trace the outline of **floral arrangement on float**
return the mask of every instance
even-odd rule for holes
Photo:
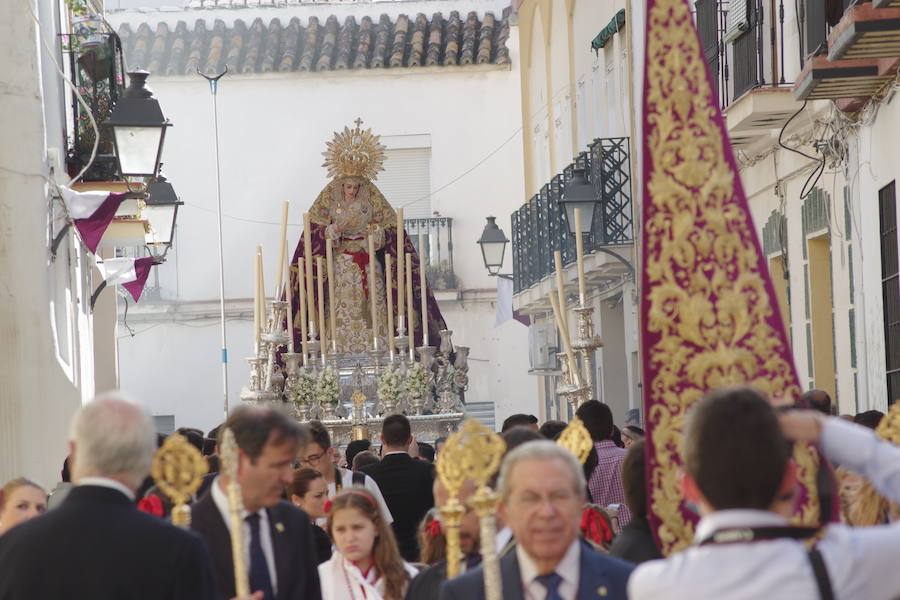
[[[429,373],[421,363],[415,362],[409,366],[404,381],[404,392],[416,414],[421,414],[421,408],[428,397],[429,391]]]
[[[378,400],[386,414],[391,414],[395,412],[405,391],[405,380],[400,370],[391,365],[383,369],[378,381],[377,390]]]
[[[307,406],[313,402],[317,393],[318,384],[316,376],[305,368],[303,369],[298,369],[297,380],[295,389],[291,399],[295,404]]]
[[[321,370],[316,381],[315,388],[315,394],[324,406],[333,406],[338,403],[340,396],[340,390],[338,373],[333,367],[329,366]]]

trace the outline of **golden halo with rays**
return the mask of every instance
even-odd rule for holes
[[[328,170],[329,177],[333,179],[341,176],[360,177],[370,180],[375,180],[379,172],[383,170],[383,164],[385,156],[385,146],[380,143],[380,136],[372,134],[371,129],[361,130],[362,119],[355,120],[356,128],[352,130],[347,127],[341,132],[335,132],[333,140],[326,143],[328,149],[322,153],[326,160],[322,166]]]

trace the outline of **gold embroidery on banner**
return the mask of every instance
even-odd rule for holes
[[[657,532],[665,554],[684,548],[693,539],[693,526],[683,511],[678,472],[682,429],[688,408],[707,391],[728,384],[749,383],[773,397],[796,398],[799,392],[784,336],[773,326],[773,302],[769,299],[755,240],[736,186],[736,175],[726,157],[722,134],[715,120],[716,107],[690,13],[685,0],[656,0],[649,14],[645,138],[651,159],[645,212],[646,332],[650,380],[646,389],[652,404],[646,417],[652,428],[650,439],[654,450],[650,465],[652,511],[662,521]],[[795,521],[814,525],[818,516],[815,476],[819,458],[811,446],[797,446],[795,452],[805,499]]]

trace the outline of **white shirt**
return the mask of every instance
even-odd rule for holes
[[[499,553],[503,551],[511,540],[512,540],[513,534],[512,530],[508,527],[504,527],[499,531],[497,533],[495,539],[495,547],[497,552]]]
[[[384,581],[372,566],[367,575],[363,575],[359,569],[338,552],[334,552],[331,558],[318,566],[322,600],[382,600],[385,590]],[[403,565],[408,575],[410,580],[418,573],[417,569],[404,561]]]
[[[364,486],[369,493],[375,498],[387,523],[391,525],[393,518],[388,508],[377,483],[370,477],[363,473],[364,477]],[[353,486],[353,471],[341,468],[339,468],[341,475],[341,483],[343,488],[349,488]],[[331,499],[336,495],[336,484],[332,482],[327,483],[328,491],[328,498]],[[324,524],[325,519],[321,519],[319,524]]]
[[[260,543],[266,560],[273,592],[277,593],[277,575],[275,564],[274,550],[269,519],[267,511],[263,509],[256,512],[260,517]],[[230,533],[231,527],[231,520],[227,495],[221,488],[219,484],[219,477],[216,477],[212,484],[212,497],[224,520]],[[243,523],[243,539],[245,562],[249,570],[250,562],[250,551],[251,531],[250,526],[246,519],[251,513],[242,509],[241,516]]]
[[[124,494],[130,501],[135,502],[135,492],[122,483],[113,479],[102,477],[82,477],[74,484],[77,486],[89,485],[109,488],[114,489]]]
[[[555,571],[562,579],[557,590],[562,600],[575,600],[578,588],[579,578],[580,552],[580,543],[577,537],[571,544],[555,569]],[[526,598],[537,600],[544,600],[548,594],[548,590],[543,584],[536,580],[539,574],[538,568],[520,544],[515,549]]]
[[[708,598],[727,598],[731,600],[819,599],[819,594],[805,545],[800,541],[789,538],[757,542],[694,546],[663,560],[652,561],[639,565],[628,582],[629,599],[636,600],[663,598],[670,600]],[[900,524],[853,528],[840,524],[828,525],[817,546],[823,557],[836,599],[889,600],[900,595],[900,570],[897,566],[897,558],[900,554]],[[873,483],[880,493],[893,502],[900,502],[900,448],[879,440],[871,430],[830,417],[824,423],[821,438],[822,452],[831,460],[862,474]],[[705,516],[698,525],[695,540],[703,540],[716,530],[737,527],[781,526],[787,524],[783,517],[767,511],[745,510],[724,510]]]

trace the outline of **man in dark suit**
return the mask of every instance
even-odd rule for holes
[[[312,600],[320,598],[320,587],[310,522],[305,513],[282,499],[284,487],[291,482],[294,462],[308,441],[309,435],[305,428],[278,410],[243,406],[234,410],[223,426],[233,432],[239,450],[237,480],[241,487],[245,554],[251,590],[266,600]],[[217,598],[226,599],[236,595],[226,486],[229,482],[226,473],[220,473],[207,493],[192,508],[192,529],[204,537],[212,554]]]
[[[115,394],[107,394],[83,406],[74,417],[70,444],[75,486],[58,508],[12,529],[0,538],[0,600],[37,600],[62,598],[100,600],[212,600],[213,584],[209,556],[200,537],[137,510],[133,500],[135,492],[149,472],[156,445],[153,421],[145,410]]]
[[[434,506],[432,487],[434,476],[434,466],[426,461],[413,459],[407,451],[412,441],[410,422],[405,416],[397,414],[385,418],[382,428],[382,461],[360,469],[376,482],[394,519],[392,524],[397,540],[400,552],[404,559],[414,562],[418,560],[418,546],[416,535],[418,526],[428,510]]]
[[[627,599],[626,585],[634,565],[598,553],[579,538],[580,515],[586,496],[586,485],[581,466],[571,453],[551,441],[535,441],[521,446],[510,452],[502,464],[498,486],[501,498],[499,514],[512,530],[517,543],[516,548],[499,560],[504,600],[522,600],[526,598],[552,600]],[[441,589],[440,600],[484,600],[483,570],[479,567],[445,583]]]

